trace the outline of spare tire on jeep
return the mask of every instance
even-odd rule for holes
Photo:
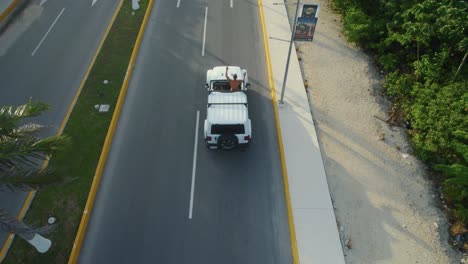
[[[234,134],[221,134],[223,135],[219,136],[217,144],[218,144],[218,148],[226,150],[231,150],[237,148],[238,144],[238,139],[236,135]]]

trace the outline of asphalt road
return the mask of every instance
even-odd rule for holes
[[[110,0],[99,0],[91,7],[92,0],[80,1],[64,0],[66,1],[49,0],[40,5],[41,1],[31,1],[27,7],[0,36],[0,106],[7,105],[18,105],[26,103],[31,98],[48,103],[53,109],[34,120],[48,127],[42,135],[55,135],[87,70],[96,50],[118,4],[118,1]],[[27,194],[18,192],[0,192],[0,207],[8,209],[11,213],[17,215],[20,211]],[[0,232],[0,248],[8,235],[5,232]]]
[[[267,74],[259,12],[255,1],[235,0],[232,9],[230,0],[186,0],[176,1],[160,0],[155,3],[143,41],[97,196],[79,259],[79,263],[226,263],[284,264],[292,262],[291,250],[280,159]],[[248,68],[251,88],[248,92],[250,115],[253,127],[253,143],[247,151],[226,152],[206,149],[203,139],[203,122],[206,116],[207,91],[204,87],[206,70],[214,66],[228,64]],[[197,111],[201,111],[197,139],[195,181],[192,219],[189,218]],[[206,37],[204,42],[205,15],[206,19]]]

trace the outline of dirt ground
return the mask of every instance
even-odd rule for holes
[[[461,254],[448,245],[448,225],[445,215],[437,208],[425,166],[414,157],[403,128],[390,126],[378,118],[387,119],[389,103],[381,94],[381,73],[374,66],[370,57],[353,45],[348,43],[342,33],[342,24],[339,17],[331,11],[330,4],[325,0],[316,1],[305,0],[301,3],[319,3],[321,8],[313,42],[296,42],[304,78],[308,83],[308,95],[322,151],[327,177],[342,241],[350,240],[351,249],[343,248],[346,263],[368,264],[379,263],[422,263],[427,264],[460,263]],[[288,12],[291,22],[294,17],[295,6],[289,5]],[[285,3],[296,3],[296,0],[286,0]]]

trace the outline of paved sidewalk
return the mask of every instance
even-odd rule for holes
[[[290,63],[283,106],[277,103],[289,185],[299,258],[299,264],[334,264],[345,263],[328,186],[320,149],[306,93],[296,52],[293,46]],[[277,100],[281,95],[281,91],[291,35],[291,31],[285,5],[273,5],[278,0],[263,0],[263,9],[265,17],[267,35],[272,68],[272,72]]]

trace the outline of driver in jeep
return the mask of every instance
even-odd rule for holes
[[[226,66],[226,72],[225,74],[226,78],[229,82],[231,89],[231,91],[238,91],[240,88],[240,86],[243,81],[239,80],[237,80],[237,74],[235,74],[233,75],[233,79],[229,78],[228,73],[228,66]]]

